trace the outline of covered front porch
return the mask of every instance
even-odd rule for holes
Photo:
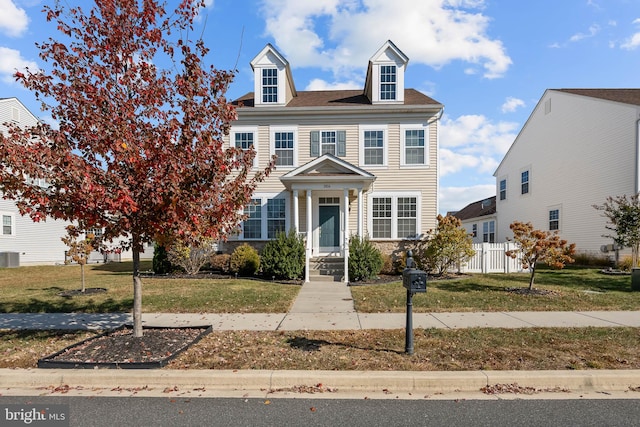
[[[282,176],[281,181],[292,194],[293,206],[293,225],[298,232],[304,233],[306,238],[305,259],[305,282],[310,282],[310,261],[313,257],[324,256],[338,256],[344,258],[344,282],[348,284],[349,237],[354,234],[362,236],[364,232],[364,194],[375,180],[375,176],[331,154],[326,154]]]

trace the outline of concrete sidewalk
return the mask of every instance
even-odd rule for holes
[[[63,393],[73,395],[187,396],[191,397],[330,398],[470,399],[559,398],[640,398],[640,370],[540,371],[399,372],[343,371],[280,371],[154,370],[142,369],[104,370],[30,369],[26,370],[0,369],[0,395],[36,395]],[[251,330],[255,331],[310,330],[404,329],[406,323],[406,313],[356,313],[349,288],[344,283],[313,282],[304,284],[288,313],[217,314],[213,313],[174,314],[170,313],[143,313],[143,325],[164,327],[212,325],[214,330]],[[507,328],[540,327],[640,327],[640,311],[567,312],[476,312],[454,313],[413,313],[413,328],[463,328],[484,327]],[[77,313],[13,314],[0,314],[0,329],[80,329],[103,330],[131,323],[131,315],[126,313],[92,314]],[[520,393],[492,395],[481,392],[482,387],[506,383],[516,390],[528,387],[539,391],[529,395]],[[312,391],[320,384],[325,390]]]

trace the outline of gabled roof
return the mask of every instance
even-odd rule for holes
[[[599,89],[555,89],[556,91],[589,97],[624,103],[634,105],[640,105],[640,89],[627,88],[613,89]]]
[[[334,182],[337,184],[358,183],[362,183],[364,188],[368,188],[370,184],[374,182],[376,178],[373,174],[331,154],[325,154],[287,173],[280,178],[281,182],[289,189],[293,183]]]
[[[492,197],[474,202],[468,205],[461,210],[452,215],[454,216],[462,221],[494,214],[496,213],[496,196],[492,196]]]
[[[283,55],[268,42],[267,45],[254,57],[250,63],[252,70],[258,66],[267,63],[282,66],[285,70],[287,81],[291,88],[292,94],[295,98],[297,91],[293,79],[289,63]]]

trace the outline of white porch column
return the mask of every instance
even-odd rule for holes
[[[357,233],[360,238],[364,237],[363,236],[363,207],[362,198],[363,192],[362,188],[358,188],[357,198],[357,202],[358,206],[357,211]]]
[[[298,190],[294,190],[293,193],[293,200],[294,214],[293,212],[294,220],[294,226],[296,233],[300,233],[299,220],[299,194]]]
[[[306,210],[307,224],[306,231],[306,243],[305,266],[305,282],[310,282],[310,261],[312,250],[312,192],[309,188],[306,191]]]
[[[349,245],[349,189],[345,187],[343,191],[344,205],[344,214],[343,245],[344,267],[344,282],[347,283],[349,282],[348,271]]]

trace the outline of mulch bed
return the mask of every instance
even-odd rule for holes
[[[213,330],[209,325],[200,327],[170,328],[143,328],[143,337],[134,337],[130,327],[122,327],[83,341],[68,347],[54,354],[38,360],[38,368],[137,368],[159,368],[164,366],[191,345],[197,342]]]

